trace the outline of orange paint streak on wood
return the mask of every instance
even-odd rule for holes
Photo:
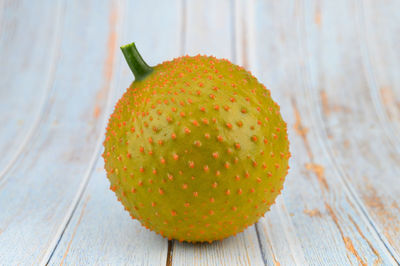
[[[297,107],[297,105],[294,99],[292,97],[292,103],[296,121],[294,125],[294,128],[298,135],[301,136],[308,154],[310,158],[311,162],[305,165],[306,169],[313,171],[314,173],[317,177],[319,182],[322,186],[323,189],[328,190],[329,190],[329,186],[326,180],[324,173],[324,167],[318,164],[314,163],[314,160],[312,152],[307,138],[308,128],[304,127],[301,121],[301,118],[300,113]]]
[[[353,244],[350,238],[348,237],[344,237],[343,239],[345,243],[346,247],[357,259],[361,265],[367,265],[361,258],[355,249]]]
[[[317,24],[318,27],[321,27],[322,17],[321,10],[321,6],[320,8],[321,3],[317,2],[314,14],[314,23]]]
[[[323,166],[315,163],[306,163],[305,166],[307,170],[311,170],[317,177],[318,181],[322,186],[324,189],[329,190],[329,186],[326,180],[324,172],[325,170]]]
[[[381,87],[380,90],[381,97],[384,105],[393,105],[395,97],[393,92],[390,88],[390,87],[385,86],[387,87]]]
[[[385,208],[385,206],[380,198],[377,194],[377,193],[376,189],[371,185],[372,184],[366,183],[366,191],[369,193],[363,197],[367,205],[372,208],[377,212],[379,216],[384,215],[389,215],[389,214]],[[391,216],[390,220],[392,218]]]
[[[77,224],[76,224],[74,229],[70,240],[67,246],[67,248],[60,263],[60,265],[63,265],[64,263],[64,261],[67,256],[71,246],[73,240],[76,234],[78,227],[80,224],[84,214],[85,209],[90,198],[90,196],[88,196],[85,201],[82,208]]]
[[[359,255],[357,251],[356,251],[352,242],[350,238],[344,235],[344,233],[341,227],[340,226],[336,215],[329,204],[327,203],[325,203],[326,209],[327,209],[329,214],[334,222],[339,231],[345,245],[346,249],[352,253],[356,258],[361,265],[367,265],[362,259]]]
[[[382,200],[378,195],[376,190],[374,186],[370,184],[366,178],[364,178],[366,185],[366,189],[369,193],[368,194],[363,196],[363,198],[367,205],[375,210],[379,217],[384,221],[390,222],[395,221],[396,221],[396,217],[392,212],[388,210]],[[397,206],[396,202],[392,202],[392,206]]]
[[[104,79],[104,84],[100,91],[97,94],[96,98],[96,102],[100,102],[104,100],[107,96],[113,74],[113,63],[115,59],[115,50],[117,46],[117,32],[116,27],[118,16],[117,10],[114,6],[111,12],[109,19],[110,31],[107,43],[107,56],[105,62],[103,73]],[[96,104],[93,112],[95,119],[100,115],[101,111],[99,104]]]
[[[352,111],[348,107],[336,104],[337,105],[333,105],[329,103],[328,96],[324,90],[323,89],[320,93],[320,97],[322,106],[323,112],[325,115],[329,115],[332,112],[348,112]]]
[[[398,220],[396,216],[393,212],[397,208],[391,208],[385,205],[383,201],[379,196],[374,186],[369,183],[367,178],[364,179],[366,185],[364,190],[366,193],[362,197],[366,205],[374,210],[374,212],[379,220],[383,226],[383,233],[391,245],[395,245],[395,241],[393,241],[393,237],[398,237],[400,230],[400,225]]]
[[[108,39],[107,52],[106,64],[105,66],[104,73],[106,81],[110,82],[113,72],[113,63],[115,55],[115,51],[117,42],[117,37],[116,26],[118,14],[118,13],[115,7],[111,12],[110,17],[110,29],[111,31]]]
[[[96,106],[94,110],[93,114],[95,118],[98,118],[101,112],[101,111],[100,107]]]
[[[367,243],[370,248],[374,254],[375,254],[377,258],[375,262],[374,261],[374,265],[381,264],[382,262],[382,260],[379,254],[376,249],[372,246],[371,242],[367,239],[353,219],[349,214],[348,217],[360,235]]]
[[[273,262],[275,266],[280,266],[279,260],[278,262],[274,256],[273,258]]]
[[[242,31],[242,63],[244,68],[248,69],[249,67],[248,57],[247,50],[247,39],[246,30],[244,26],[245,24],[246,26],[245,18],[243,15],[242,20],[242,26],[243,24]]]
[[[387,239],[389,243],[393,246],[395,242],[394,241],[392,238],[392,236],[387,230],[385,226],[383,234]]]
[[[269,237],[266,237],[264,238],[268,243],[267,247],[268,246],[269,247],[271,254],[273,258],[274,265],[280,266],[279,260],[278,262],[275,256],[274,250],[271,248],[273,247],[272,242],[271,242]],[[265,226],[263,226],[263,231],[265,236],[268,236],[269,234]],[[271,225],[266,219],[266,223],[271,227]]]
[[[301,117],[296,104],[293,104],[296,121],[294,127],[295,130],[298,135],[303,137],[303,138],[307,136],[308,130],[308,128],[304,127],[301,122]]]
[[[246,248],[246,253],[247,265],[251,265],[251,261],[249,255],[247,251],[247,250]],[[236,234],[233,236],[236,237]]]
[[[393,91],[390,87],[386,86],[387,87],[381,87],[380,90],[380,95],[384,106],[387,108],[392,110],[391,112],[387,112],[388,117],[391,119],[393,118],[393,112],[398,111],[400,111],[400,102],[398,101],[396,101],[396,96]]]
[[[315,12],[314,16],[314,20],[315,24],[317,24],[320,28],[322,21],[322,17],[320,8],[318,7]]]
[[[344,148],[348,149],[350,146],[350,142],[348,140],[344,140],[343,143]]]
[[[396,203],[398,202],[393,202],[392,205],[392,207],[396,209],[400,212],[400,208],[398,204]]]
[[[326,116],[327,115],[330,113],[330,109],[328,99],[325,91],[323,89],[320,93],[320,95],[322,106],[323,112]]]
[[[321,217],[321,212],[317,209],[308,210],[310,209],[304,209],[303,212],[304,213],[309,216],[312,217],[316,216],[317,217]]]
[[[297,105],[294,99],[292,97],[292,104],[296,121],[295,120],[294,128],[296,132],[302,139],[308,154],[311,160],[313,160],[313,155],[307,138],[308,128],[304,127],[301,121],[301,118],[300,113],[297,107]]]

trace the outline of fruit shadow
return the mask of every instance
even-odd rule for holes
[[[222,261],[236,261],[247,256],[245,247],[249,244],[244,236],[245,232],[239,234],[236,236],[232,236],[222,240],[213,241],[212,243],[204,242],[192,243],[184,242],[180,242],[175,240],[169,241],[169,245],[168,256],[169,257],[176,261],[190,263],[190,259],[193,258],[193,262],[216,263],[217,266]]]

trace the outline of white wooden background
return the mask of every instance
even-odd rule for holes
[[[400,0],[172,0],[168,1],[30,0],[0,0],[0,265],[30,264],[198,265],[398,265],[400,259]],[[114,104],[133,79],[119,49],[119,45],[136,42],[143,56],[152,65],[186,54],[193,55],[200,53],[226,58],[251,70],[272,92],[272,97],[280,103],[284,119],[288,122],[292,153],[291,168],[282,194],[270,212],[256,224],[237,236],[211,244],[191,244],[169,241],[145,229],[136,221],[132,221],[110,190],[100,155],[106,122]]]

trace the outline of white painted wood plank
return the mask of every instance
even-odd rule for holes
[[[232,59],[237,56],[236,62],[248,65],[259,78],[269,86],[275,99],[281,104],[284,116],[288,121],[293,157],[292,166],[283,195],[257,227],[264,252],[263,262],[259,250],[255,245],[258,237],[253,227],[236,237],[209,245],[194,245],[175,243],[171,255],[173,264],[193,264],[197,262],[215,264],[233,263],[270,264],[323,264],[394,263],[370,222],[375,226],[393,252],[398,252],[398,223],[396,179],[398,160],[395,147],[391,147],[386,133],[374,124],[381,125],[369,92],[364,89],[370,85],[362,75],[365,59],[356,47],[359,43],[354,17],[355,3],[342,1],[337,3],[306,1],[306,7],[284,3],[272,3],[257,1],[255,10],[255,27],[254,41],[250,41],[245,51],[236,41],[236,48],[243,53],[236,55],[231,51],[235,45],[220,47],[217,38],[228,38],[225,30],[218,34],[203,31],[197,38],[212,34],[212,46],[207,38],[191,42],[190,34],[197,34],[196,26],[206,28],[199,22],[184,30],[188,40],[181,43],[177,33],[174,41],[165,31],[160,39],[165,38],[160,49],[157,42],[145,40],[148,34],[138,23],[132,26],[139,39],[138,46],[149,61],[156,63],[174,54],[168,52],[182,44],[195,53],[209,53]],[[76,201],[80,201],[53,257],[52,264],[61,262],[77,264],[164,262],[166,258],[166,241],[128,220],[127,215],[109,191],[100,160],[84,194],[85,181],[91,171],[90,163],[96,159],[92,152],[97,147],[99,134],[104,128],[101,119],[92,118],[104,114],[106,105],[105,95],[96,103],[89,101],[102,87],[104,62],[110,54],[106,51],[100,56],[99,50],[78,54],[82,46],[72,44],[78,37],[84,45],[95,38],[104,51],[109,33],[108,19],[108,10],[105,3],[95,3],[97,15],[87,6],[84,24],[89,33],[86,39],[81,37],[82,29],[76,25],[82,18],[66,34],[67,43],[62,46],[60,68],[57,73],[52,100],[40,124],[40,134],[34,135],[25,152],[0,187],[0,218],[0,261],[9,264],[19,262],[36,262],[41,258],[45,258],[74,208]],[[381,63],[372,71],[379,85],[388,82],[396,89],[397,76],[389,71],[385,75],[386,63]],[[368,37],[373,61],[383,52],[373,37]],[[131,80],[128,68],[123,68],[122,81],[117,85],[115,76],[111,78],[119,89]],[[397,127],[396,109],[386,110],[393,127]],[[154,9],[154,17],[163,17],[165,10],[172,10],[169,5],[162,9]],[[65,18],[70,22],[81,15],[72,15],[70,5]],[[68,97],[83,96],[79,103],[68,103]],[[133,11],[147,9],[133,4],[132,18],[139,16]],[[81,137],[88,141],[86,147],[77,141]],[[92,74],[85,78],[80,75],[90,69]],[[158,24],[156,18],[149,27],[156,29]],[[67,83],[70,79],[75,81],[69,85],[72,92],[67,90]],[[214,5],[229,6],[226,1]],[[397,52],[392,50],[388,54],[395,57]],[[80,121],[78,125],[69,124],[74,120]],[[209,21],[217,21],[215,13]],[[107,24],[96,31],[98,24]],[[91,60],[98,60],[93,69]],[[226,9],[220,10],[218,20]],[[218,25],[226,25],[226,19]],[[398,67],[391,61],[390,66]],[[112,214],[105,213],[108,208]]]
[[[84,264],[97,265],[113,264],[146,265],[163,265],[167,262],[168,241],[160,236],[142,227],[137,220],[132,220],[121,204],[117,200],[114,193],[109,190],[109,182],[105,175],[103,159],[99,158],[97,163],[96,170],[91,176],[87,187],[55,251],[52,256],[49,264],[63,264],[80,265]],[[125,31],[121,45],[134,41],[146,61],[151,65],[158,64],[165,60],[174,58],[180,54],[181,40],[181,1],[171,1],[161,4],[155,1],[128,1],[125,6],[124,25]],[[121,58],[121,76],[118,85],[118,96],[112,100],[115,102],[132,82],[133,76],[127,65],[122,58],[122,52],[117,56]],[[153,8],[158,3],[158,9]]]
[[[53,1],[47,4],[43,2],[32,6],[30,1],[1,1],[0,6],[0,57],[3,62],[0,66],[0,122],[2,129],[0,136],[0,149],[3,155],[0,159],[0,179],[1,181],[26,146],[36,130],[40,120],[49,101],[50,90],[53,84],[59,51],[63,25],[65,4],[60,1]]]
[[[384,5],[374,1],[357,1],[357,13],[360,35],[361,46],[363,54],[365,74],[368,78],[369,88],[371,92],[371,96],[378,113],[387,126],[389,138],[399,150],[400,146],[400,77],[399,73],[400,69],[400,53],[398,47],[400,40],[398,33],[400,29],[400,17],[396,11],[400,8],[400,1],[393,0],[391,1],[386,1]]]
[[[360,10],[357,1],[337,1],[334,6],[330,1],[320,3],[320,11],[321,25],[312,22],[308,22],[305,34],[309,37],[308,51],[315,50],[314,54],[310,54],[310,59],[308,67],[311,79],[309,85],[308,96],[315,105],[313,116],[318,133],[326,139],[325,146],[333,163],[336,164],[344,185],[354,197],[386,245],[398,262],[400,262],[400,209],[393,207],[399,205],[400,187],[392,185],[397,183],[400,172],[399,163],[400,159],[399,150],[393,143],[386,129],[386,123],[381,118],[374,105],[374,101],[368,88],[371,84],[365,71],[365,60],[363,52],[365,41],[361,37],[357,23]],[[320,59],[325,57],[331,58],[332,64]],[[329,14],[333,10],[341,15],[340,17]],[[311,2],[311,7],[305,10],[315,9],[316,3]],[[318,38],[321,45],[315,45]]]
[[[201,54],[213,55],[220,58],[226,58],[234,62],[239,63],[235,61],[234,34],[233,30],[235,26],[233,1],[186,1],[186,15],[187,21],[184,34],[186,40],[183,53],[187,53],[191,55],[200,53]],[[175,241],[171,253],[172,256],[171,265],[264,265],[255,226],[251,226],[242,233],[230,238],[210,244],[200,244],[194,245]]]
[[[213,55],[219,58],[226,58],[234,61],[234,51],[233,44],[234,31],[233,8],[233,1],[228,0],[216,1],[209,0],[201,1],[192,1],[184,0],[186,9],[184,33],[184,53],[190,55],[202,54]]]
[[[272,209],[258,225],[264,252],[272,252],[274,256],[273,261],[267,259],[267,263],[279,262],[286,265],[323,264],[343,265],[352,264],[390,264],[394,262],[392,257],[349,190],[344,188],[343,180],[338,176],[337,164],[332,163],[330,155],[320,143],[318,128],[313,119],[315,103],[309,100],[306,79],[309,74],[305,64],[308,54],[303,44],[308,36],[304,36],[305,23],[320,23],[320,10],[309,3],[304,7],[302,2],[293,3],[256,1],[255,11],[255,41],[249,49],[255,49],[255,62],[248,62],[252,71],[271,89],[272,95],[280,104],[283,116],[287,120],[292,153],[291,166],[282,197]],[[332,47],[327,47],[319,60],[330,66],[341,58],[328,57]],[[325,9],[327,16],[334,17],[348,11],[339,11],[332,7]],[[322,39],[311,39],[316,44],[329,44],[337,40],[326,41]],[[342,75],[347,74],[332,66],[330,70]],[[327,34],[334,28],[333,24],[326,28]],[[317,53],[316,49],[309,49],[310,53]],[[325,83],[334,82],[332,76]],[[334,47],[336,53],[339,47]],[[321,140],[328,141],[327,137]]]
[[[102,158],[99,158],[95,170],[92,175],[87,188],[58,246],[51,259],[49,265],[163,265],[166,263],[168,246],[167,240],[156,234],[142,227],[138,221],[133,221],[117,200],[114,193],[109,190],[109,182],[105,175]]]
[[[256,1],[252,0],[248,1],[242,0],[235,0],[234,16],[235,18],[235,35],[234,33],[236,63],[244,67],[249,70],[254,70],[256,59],[256,52],[254,46],[256,39],[255,15],[256,9]],[[293,255],[287,250],[288,244],[286,241],[284,247],[274,245],[273,248],[270,244],[270,236],[265,228],[262,228],[263,220],[265,218],[261,218],[255,226],[259,244],[261,250],[263,262],[266,265],[276,265],[280,263],[284,265],[295,265],[296,262],[293,259]],[[281,257],[278,263],[276,256],[276,249],[284,250],[285,254],[284,259]],[[277,209],[274,205],[269,213],[275,213]],[[279,231],[279,232],[283,233],[282,226]],[[303,260],[301,265],[306,265]],[[280,202],[279,197],[276,202]]]
[[[360,48],[364,70],[372,103],[380,123],[379,124],[386,135],[388,149],[377,148],[386,153],[386,156],[380,158],[390,157],[392,162],[399,166],[400,158],[400,74],[400,65],[399,61],[400,57],[400,52],[398,51],[400,23],[400,16],[396,11],[400,6],[400,1],[388,1],[383,5],[378,5],[371,1],[357,1],[357,18],[360,41]],[[372,187],[378,183],[376,179],[374,184],[366,184],[370,190],[368,194],[373,196],[373,201],[369,201],[368,207],[372,209],[374,218],[378,220],[379,231],[385,236],[397,258],[400,262],[400,202],[399,198],[400,190],[398,187],[392,187],[392,181],[398,183],[399,170],[400,166],[395,168],[391,177],[384,181],[385,191],[374,190]],[[379,196],[376,195],[376,191],[379,191]],[[388,198],[386,193],[391,193]]]
[[[1,206],[0,219],[0,261],[6,265],[21,264],[37,264],[48,256],[48,252],[52,249],[72,210],[77,192],[93,166],[92,162],[97,158],[102,138],[99,134],[104,128],[106,120],[104,116],[108,95],[114,79],[115,54],[119,52],[117,46],[120,13],[121,9],[117,3],[94,1],[68,1],[66,9],[60,56],[60,61],[55,77],[53,92],[50,97],[50,103],[38,127],[39,132],[35,134],[13,168],[8,172],[4,182],[0,186],[0,202]]]
[[[257,236],[252,227],[234,237],[230,237],[221,241],[216,241],[210,244],[206,243],[198,244],[182,243],[175,241],[172,253],[172,265],[228,265],[226,266],[234,265],[263,265],[263,263],[258,242]]]

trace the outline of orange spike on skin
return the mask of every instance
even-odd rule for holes
[[[107,126],[104,144],[105,150],[103,154],[107,176],[111,183],[110,187],[132,218],[141,222],[143,226],[169,239],[192,242],[210,242],[235,235],[254,223],[269,209],[282,189],[289,166],[288,162],[290,155],[286,124],[281,117],[279,107],[272,99],[268,90],[243,68],[234,65],[227,60],[199,55],[195,57],[186,56],[162,63],[152,68],[141,65],[137,78],[126,91],[117,104]]]

